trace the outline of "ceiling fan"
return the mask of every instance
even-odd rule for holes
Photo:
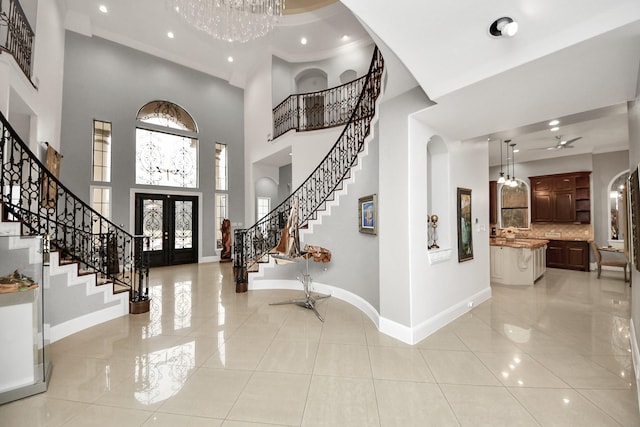
[[[538,150],[557,150],[570,148],[574,148],[572,144],[577,141],[581,139],[582,139],[582,137],[578,137],[568,140],[563,139],[561,135],[559,135],[554,137],[557,141],[556,146],[538,148]]]

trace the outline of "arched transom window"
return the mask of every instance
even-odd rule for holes
[[[176,187],[196,188],[198,173],[198,150],[197,125],[189,113],[181,107],[168,101],[152,101],[141,108],[137,115],[136,140],[136,184]]]

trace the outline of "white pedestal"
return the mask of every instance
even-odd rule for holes
[[[36,321],[37,317],[36,303],[36,289],[23,292],[0,294],[0,341],[4,347],[0,354],[0,393],[26,386],[33,385],[36,379],[35,371],[36,367],[37,337]]]

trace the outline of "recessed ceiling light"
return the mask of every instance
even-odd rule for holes
[[[514,153],[518,153],[521,151],[518,149],[514,149],[513,151]]]
[[[108,13],[108,8],[104,5],[100,5],[99,7],[99,11],[103,13]]]
[[[171,39],[173,39],[175,36],[173,32],[169,31],[167,34],[167,37]]]
[[[560,145],[564,145],[568,142],[566,140],[562,140],[558,143],[560,143]]]
[[[292,156],[292,152],[289,152],[288,155],[291,156]]]
[[[559,127],[555,126],[554,128],[553,126],[550,130],[550,131],[555,132],[559,130]]]
[[[234,60],[235,59],[231,56],[230,55],[227,59],[228,62],[232,63]]]
[[[559,120],[553,120],[548,123],[549,126],[555,126],[559,124]]]
[[[346,34],[345,33],[342,37],[342,41],[347,41],[349,38],[350,37]]]
[[[307,43],[307,39],[304,37],[302,37],[300,41],[300,42],[302,45],[306,45]]]

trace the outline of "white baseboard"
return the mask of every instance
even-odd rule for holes
[[[123,299],[122,303],[105,309],[87,314],[70,320],[54,326],[47,324],[44,325],[44,333],[50,343],[52,343],[68,336],[86,329],[116,318],[121,317],[129,313],[128,293],[117,294]]]
[[[208,256],[204,257],[205,256],[201,257],[200,258],[198,262],[201,263],[219,262],[220,260],[220,256]]]
[[[635,382],[636,386],[638,403],[640,404],[640,353],[638,344],[636,331],[634,325],[632,318],[630,321],[631,348],[632,359],[635,375]]]
[[[475,307],[491,298],[491,287],[486,288],[467,299],[456,304],[419,324],[412,329],[412,341],[408,344],[414,344],[419,342],[462,315],[470,311]]]
[[[411,345],[415,344],[470,310],[474,307],[491,298],[491,291],[490,287],[457,304],[414,327],[410,327],[380,316],[376,309],[368,302],[359,296],[341,288],[314,282],[312,291],[330,295],[354,306],[367,315],[381,332],[403,342]],[[301,290],[303,285],[297,280],[256,280],[249,283],[249,290],[268,290],[272,289]]]

